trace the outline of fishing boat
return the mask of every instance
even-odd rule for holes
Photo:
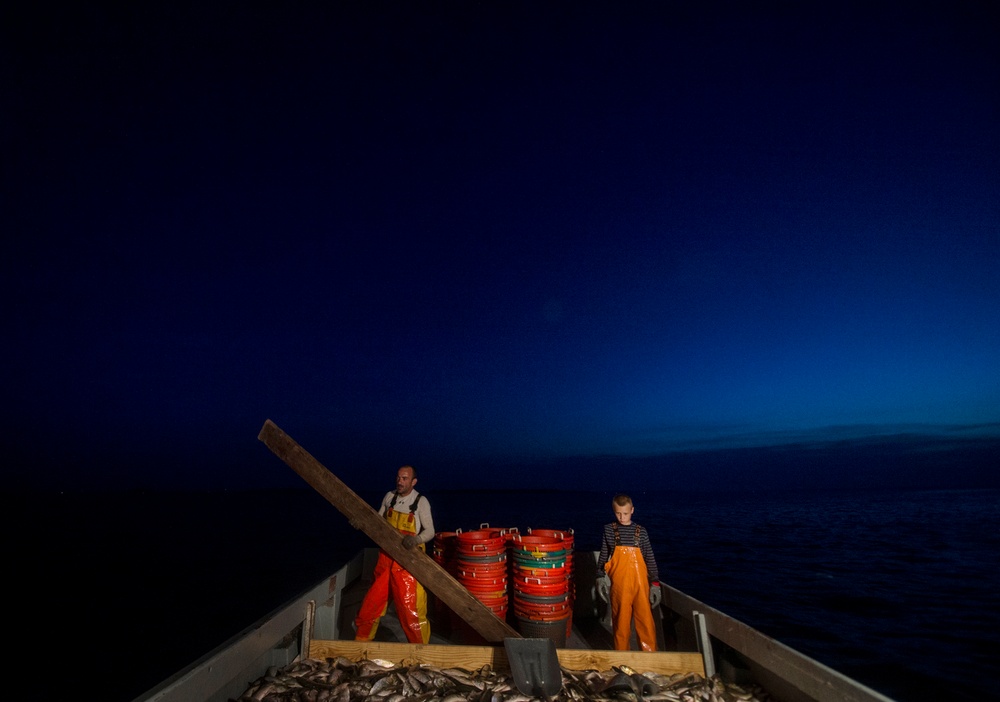
[[[136,699],[135,702],[225,702],[240,699],[254,682],[303,661],[344,660],[375,660],[398,665],[512,671],[522,692],[548,671],[628,670],[665,676],[693,676],[731,686],[729,690],[759,689],[767,699],[783,702],[892,702],[889,698],[664,583],[661,603],[656,612],[658,651],[612,651],[610,613],[595,591],[597,552],[573,554],[571,611],[554,630],[548,621],[541,631],[517,625],[517,618],[498,616],[427,553],[402,548],[398,534],[375,511],[268,419],[259,437],[265,444],[377,543],[378,548],[364,548],[337,570]],[[402,563],[423,583],[431,596],[431,641],[426,644],[408,643],[390,606],[372,641],[354,641],[353,621],[368,586],[380,549]],[[532,697],[553,698],[551,672]],[[527,662],[526,654],[537,655],[540,650],[549,659]],[[534,645],[541,641],[549,645],[542,649]]]

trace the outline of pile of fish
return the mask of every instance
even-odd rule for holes
[[[461,668],[444,668],[425,665],[404,666],[381,660],[351,661],[345,658],[310,659],[294,663],[280,670],[274,668],[250,685],[237,702],[526,702],[537,698],[520,693],[511,675],[493,670],[488,666],[472,671]],[[650,672],[640,674],[623,665],[608,671],[573,671],[562,668],[562,689],[550,702],[743,702],[750,701],[765,702],[771,698],[758,686],[739,686],[693,673],[665,676]]]

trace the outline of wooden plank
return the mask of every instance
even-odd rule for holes
[[[520,637],[519,633],[499,618],[421,549],[405,549],[400,534],[366,502],[270,420],[266,420],[258,438],[311,486],[347,517],[351,525],[363,531],[388,555],[406,568],[417,580],[464,620],[488,642],[501,642],[506,637]]]
[[[482,646],[402,644],[403,643],[312,640],[309,657],[316,659],[343,657],[356,661],[363,659],[382,659],[396,664],[409,665],[424,664],[442,667],[456,667],[475,670],[487,665],[496,670],[507,672],[511,669],[503,646]],[[695,652],[654,652],[556,649],[561,667],[570,670],[609,670],[614,666],[626,665],[640,672],[652,672],[665,675],[693,672],[704,675],[703,657]]]
[[[489,665],[494,669],[501,671],[510,671],[505,651],[502,646],[473,646],[395,643],[374,641],[312,640],[309,657],[321,660],[328,658],[344,657],[352,661],[382,659],[396,664],[409,665],[424,664],[441,667],[457,667],[473,670]]]
[[[696,652],[657,652],[568,649],[557,649],[560,664],[567,669],[576,670],[607,670],[614,666],[626,665],[639,672],[653,672],[665,675],[695,672],[704,676],[703,656]]]

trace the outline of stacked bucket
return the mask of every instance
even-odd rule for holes
[[[508,581],[507,538],[503,531],[496,529],[482,528],[466,532],[456,531],[455,536],[453,575],[468,591],[502,620],[506,619],[508,611]]]
[[[557,647],[564,647],[570,627],[573,604],[571,588],[572,548],[572,535],[546,530],[535,530],[523,535],[518,534],[509,539],[511,558],[511,571],[513,602],[512,606],[520,633],[527,637],[553,639]]]
[[[561,530],[543,529],[534,529],[528,528],[526,532],[530,535],[552,537],[558,539],[563,544],[566,555],[566,573],[568,581],[568,588],[569,614],[566,620],[566,637],[570,636],[572,628],[572,615],[575,603],[575,573],[573,561],[574,535],[574,529]]]

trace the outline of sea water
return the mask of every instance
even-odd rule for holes
[[[663,580],[711,606],[901,702],[995,699],[1000,681],[1000,601],[1000,490],[940,490],[711,496],[652,491],[633,493],[636,521],[649,531]],[[22,624],[7,631],[20,645],[21,672],[31,676],[33,699],[60,699],[70,694],[113,700],[133,699],[324,577],[368,541],[314,491],[298,490],[221,493],[110,493],[98,495],[17,496],[4,512],[14,607]],[[603,523],[611,521],[610,492],[469,491],[426,490],[439,532],[480,527],[573,529],[577,550],[596,550]],[[361,495],[374,504],[382,495]]]

